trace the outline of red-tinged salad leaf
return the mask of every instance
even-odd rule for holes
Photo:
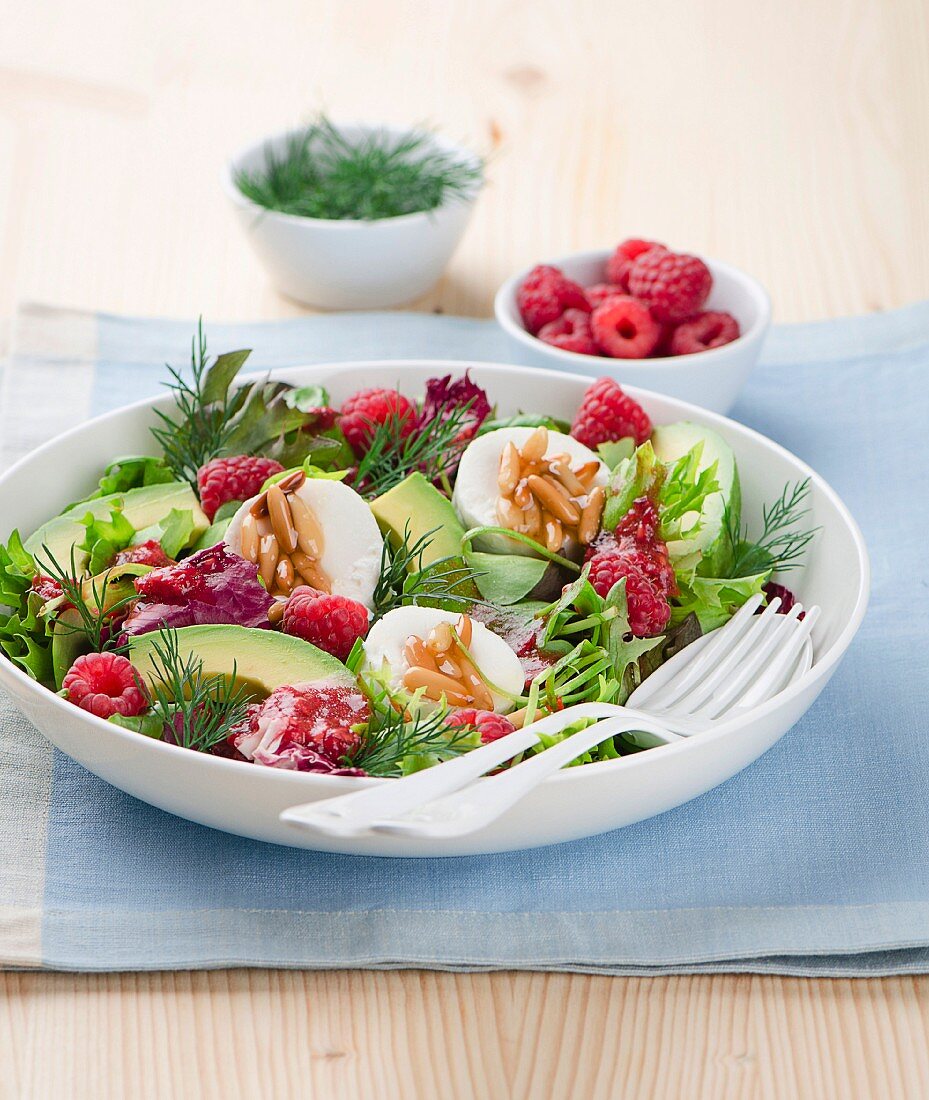
[[[467,439],[473,437],[492,410],[486,391],[470,379],[470,374],[467,370],[462,377],[453,380],[452,375],[429,379],[426,384],[425,395],[418,423],[420,430],[432,426],[438,421],[448,420],[458,410],[464,409],[466,414],[462,421],[462,432],[468,432]]]
[[[141,597],[124,622],[124,632],[129,635],[137,635],[164,627],[176,628],[192,625],[227,624],[265,628],[269,627],[268,612],[274,601],[258,579],[257,567],[220,544],[198,552],[176,565],[154,570],[136,581],[136,589]]]

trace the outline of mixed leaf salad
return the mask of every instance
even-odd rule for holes
[[[91,492],[26,536],[15,530],[0,548],[0,648],[7,659],[75,706],[147,737],[257,765],[320,772],[393,776],[431,766],[576,702],[623,702],[634,688],[674,653],[724,622],[755,592],[790,596],[772,577],[798,565],[813,533],[804,527],[808,485],[794,484],[764,510],[763,531],[751,539],[742,527],[740,481],[734,454],[718,433],[690,422],[653,426],[644,410],[613,381],[602,378],[588,389],[571,424],[541,411],[504,416],[470,375],[430,378],[421,396],[383,388],[364,388],[335,408],[324,388],[269,381],[236,382],[248,351],[230,352],[210,360],[200,331],[187,370],[171,370],[172,408],[158,413],[149,454],[114,457]],[[578,765],[640,750],[619,736],[584,755]],[[577,727],[545,739],[538,752]]]

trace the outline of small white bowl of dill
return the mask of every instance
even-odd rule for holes
[[[308,125],[267,138],[244,149],[228,163],[222,182],[252,247],[280,292],[306,305],[326,309],[378,309],[405,304],[425,294],[437,282],[464,232],[484,178],[483,160],[474,153],[425,129],[403,129],[362,123],[337,125],[322,117]]]

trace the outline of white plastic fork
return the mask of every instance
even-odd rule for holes
[[[760,616],[755,614],[764,597],[750,599],[725,626],[679,653],[649,677],[631,696],[626,706],[592,703],[570,707],[445,764],[361,791],[288,809],[280,815],[283,821],[332,836],[358,836],[370,831],[435,837],[463,835],[487,825],[547,777],[605,739],[621,733],[645,732],[664,744],[700,732],[722,716],[734,716],[774,695],[792,678],[819,611],[812,607],[800,622],[801,604],[786,615],[776,615],[781,601],[774,599]],[[596,723],[509,770],[477,784],[473,781],[536,744],[542,734],[557,732],[581,718],[599,718]]]

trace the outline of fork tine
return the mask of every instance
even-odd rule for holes
[[[753,647],[745,652],[733,677],[719,686],[697,712],[707,717],[718,718],[738,702],[751,687],[765,666],[788,641],[797,621],[797,617],[803,610],[802,605],[797,604],[785,615],[778,615],[778,620]]]
[[[754,707],[766,701],[781,690],[784,679],[793,667],[813,629],[821,611],[820,607],[815,605],[806,610],[805,616],[782,649],[775,657],[765,671],[737,702],[733,710]]]
[[[761,615],[748,617],[726,652],[715,664],[705,664],[702,670],[703,676],[691,686],[675,685],[672,679],[672,690],[667,696],[663,693],[656,699],[652,709],[657,705],[663,712],[694,713],[711,697],[713,693],[742,663],[766,635],[778,611],[780,600],[776,597],[764,610]]]
[[[661,707],[672,706],[675,699],[700,682],[705,674],[735,646],[744,632],[751,626],[754,615],[764,598],[761,593],[753,597],[722,627],[718,629],[699,655],[691,660],[681,672],[666,682],[650,677],[635,690],[634,705],[647,707],[654,696],[660,695]]]

